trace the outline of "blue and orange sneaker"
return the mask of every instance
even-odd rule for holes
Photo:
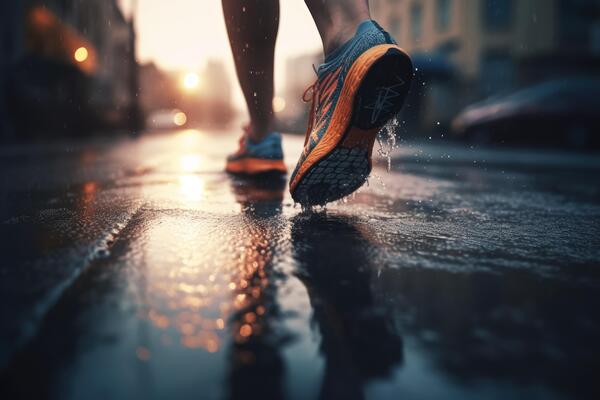
[[[228,156],[226,163],[226,172],[234,174],[249,175],[268,174],[272,173],[279,174],[287,174],[287,169],[283,160],[283,152],[280,132],[271,132],[259,142],[255,143],[250,140],[246,131],[239,141],[239,148],[235,153]]]
[[[304,205],[321,205],[347,196],[364,184],[372,168],[371,156],[375,139],[380,129],[399,112],[405,100],[413,74],[413,67],[409,56],[397,46],[392,38],[375,21],[367,20],[360,24],[354,37],[326,58],[325,63],[318,68],[316,82],[312,87],[312,104],[303,152],[290,180],[290,192],[294,200]]]

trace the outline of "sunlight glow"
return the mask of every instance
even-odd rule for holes
[[[195,89],[199,86],[200,80],[199,75],[195,73],[191,72],[186,74],[185,74],[183,78],[183,85],[185,89],[190,90],[190,91]]]

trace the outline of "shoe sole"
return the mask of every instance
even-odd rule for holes
[[[372,149],[379,130],[401,110],[412,80],[413,68],[409,57],[396,45],[379,45],[368,50],[355,61],[348,73],[329,126],[328,130],[300,167],[290,186],[290,191],[294,200],[304,205],[322,205],[342,198],[352,193],[364,184],[372,169]]]
[[[227,162],[225,170],[229,173],[239,175],[255,175],[272,173],[287,174],[287,168],[282,160],[274,160],[251,158],[243,158],[243,159]]]

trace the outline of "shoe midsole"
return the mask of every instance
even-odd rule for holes
[[[254,158],[243,158],[241,159],[227,162],[226,169],[227,172],[238,173],[254,174],[272,171],[279,171],[283,173],[287,173],[287,168],[282,160],[274,160]]]

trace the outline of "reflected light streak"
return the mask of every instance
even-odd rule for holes
[[[84,184],[82,188],[83,196],[79,196],[77,203],[78,207],[79,215],[82,220],[87,221],[94,215],[96,211],[95,202],[98,189],[98,184],[94,181],[89,181]]]
[[[147,269],[143,301],[149,306],[140,314],[155,327],[164,331],[161,341],[165,343],[174,343],[189,349],[201,349],[210,353],[217,352],[223,344],[233,339],[235,357],[254,356],[246,345],[262,341],[262,336],[271,334],[275,329],[269,320],[276,314],[275,285],[270,279],[272,257],[272,243],[277,241],[277,234],[250,218],[244,220],[243,228],[231,228],[221,222],[217,223],[185,216],[171,216],[163,218],[148,231],[148,250],[143,258]],[[203,159],[189,148],[179,154],[180,170],[178,192],[183,202],[205,200],[205,179],[196,173]],[[181,137],[193,139],[200,137],[197,132],[192,131]],[[137,355],[141,359],[151,355],[142,351]]]
[[[200,201],[204,196],[205,183],[203,179],[198,176],[194,175],[183,175],[179,177],[179,181],[180,185],[179,190],[180,194],[182,194],[185,200],[192,201]]]
[[[190,147],[196,146],[199,141],[201,134],[200,130],[192,129],[187,129],[178,133],[178,140],[183,151],[189,151]]]
[[[228,271],[219,271],[220,266],[230,259],[230,255],[222,252],[222,258],[216,257],[208,251],[214,246],[214,241],[221,242],[225,236],[216,238],[211,233],[215,232],[205,222],[191,221],[186,217],[176,218],[166,218],[160,223],[153,226],[149,233],[150,246],[144,260],[148,261],[143,299],[148,306],[139,316],[148,320],[155,327],[164,331],[160,342],[168,344],[176,343],[188,349],[201,349],[211,353],[219,350],[232,306],[229,298],[230,292],[224,289],[230,280]],[[202,191],[203,184],[197,175],[183,175],[182,179],[184,192],[198,193]]]
[[[181,157],[180,161],[180,165],[183,172],[188,173],[196,172],[198,169],[200,165],[200,161],[201,159],[199,155],[195,154],[186,154]]]
[[[97,190],[98,185],[97,184],[97,183],[93,181],[88,181],[90,182],[86,182],[83,187],[83,190],[86,195],[90,195],[94,194]]]

